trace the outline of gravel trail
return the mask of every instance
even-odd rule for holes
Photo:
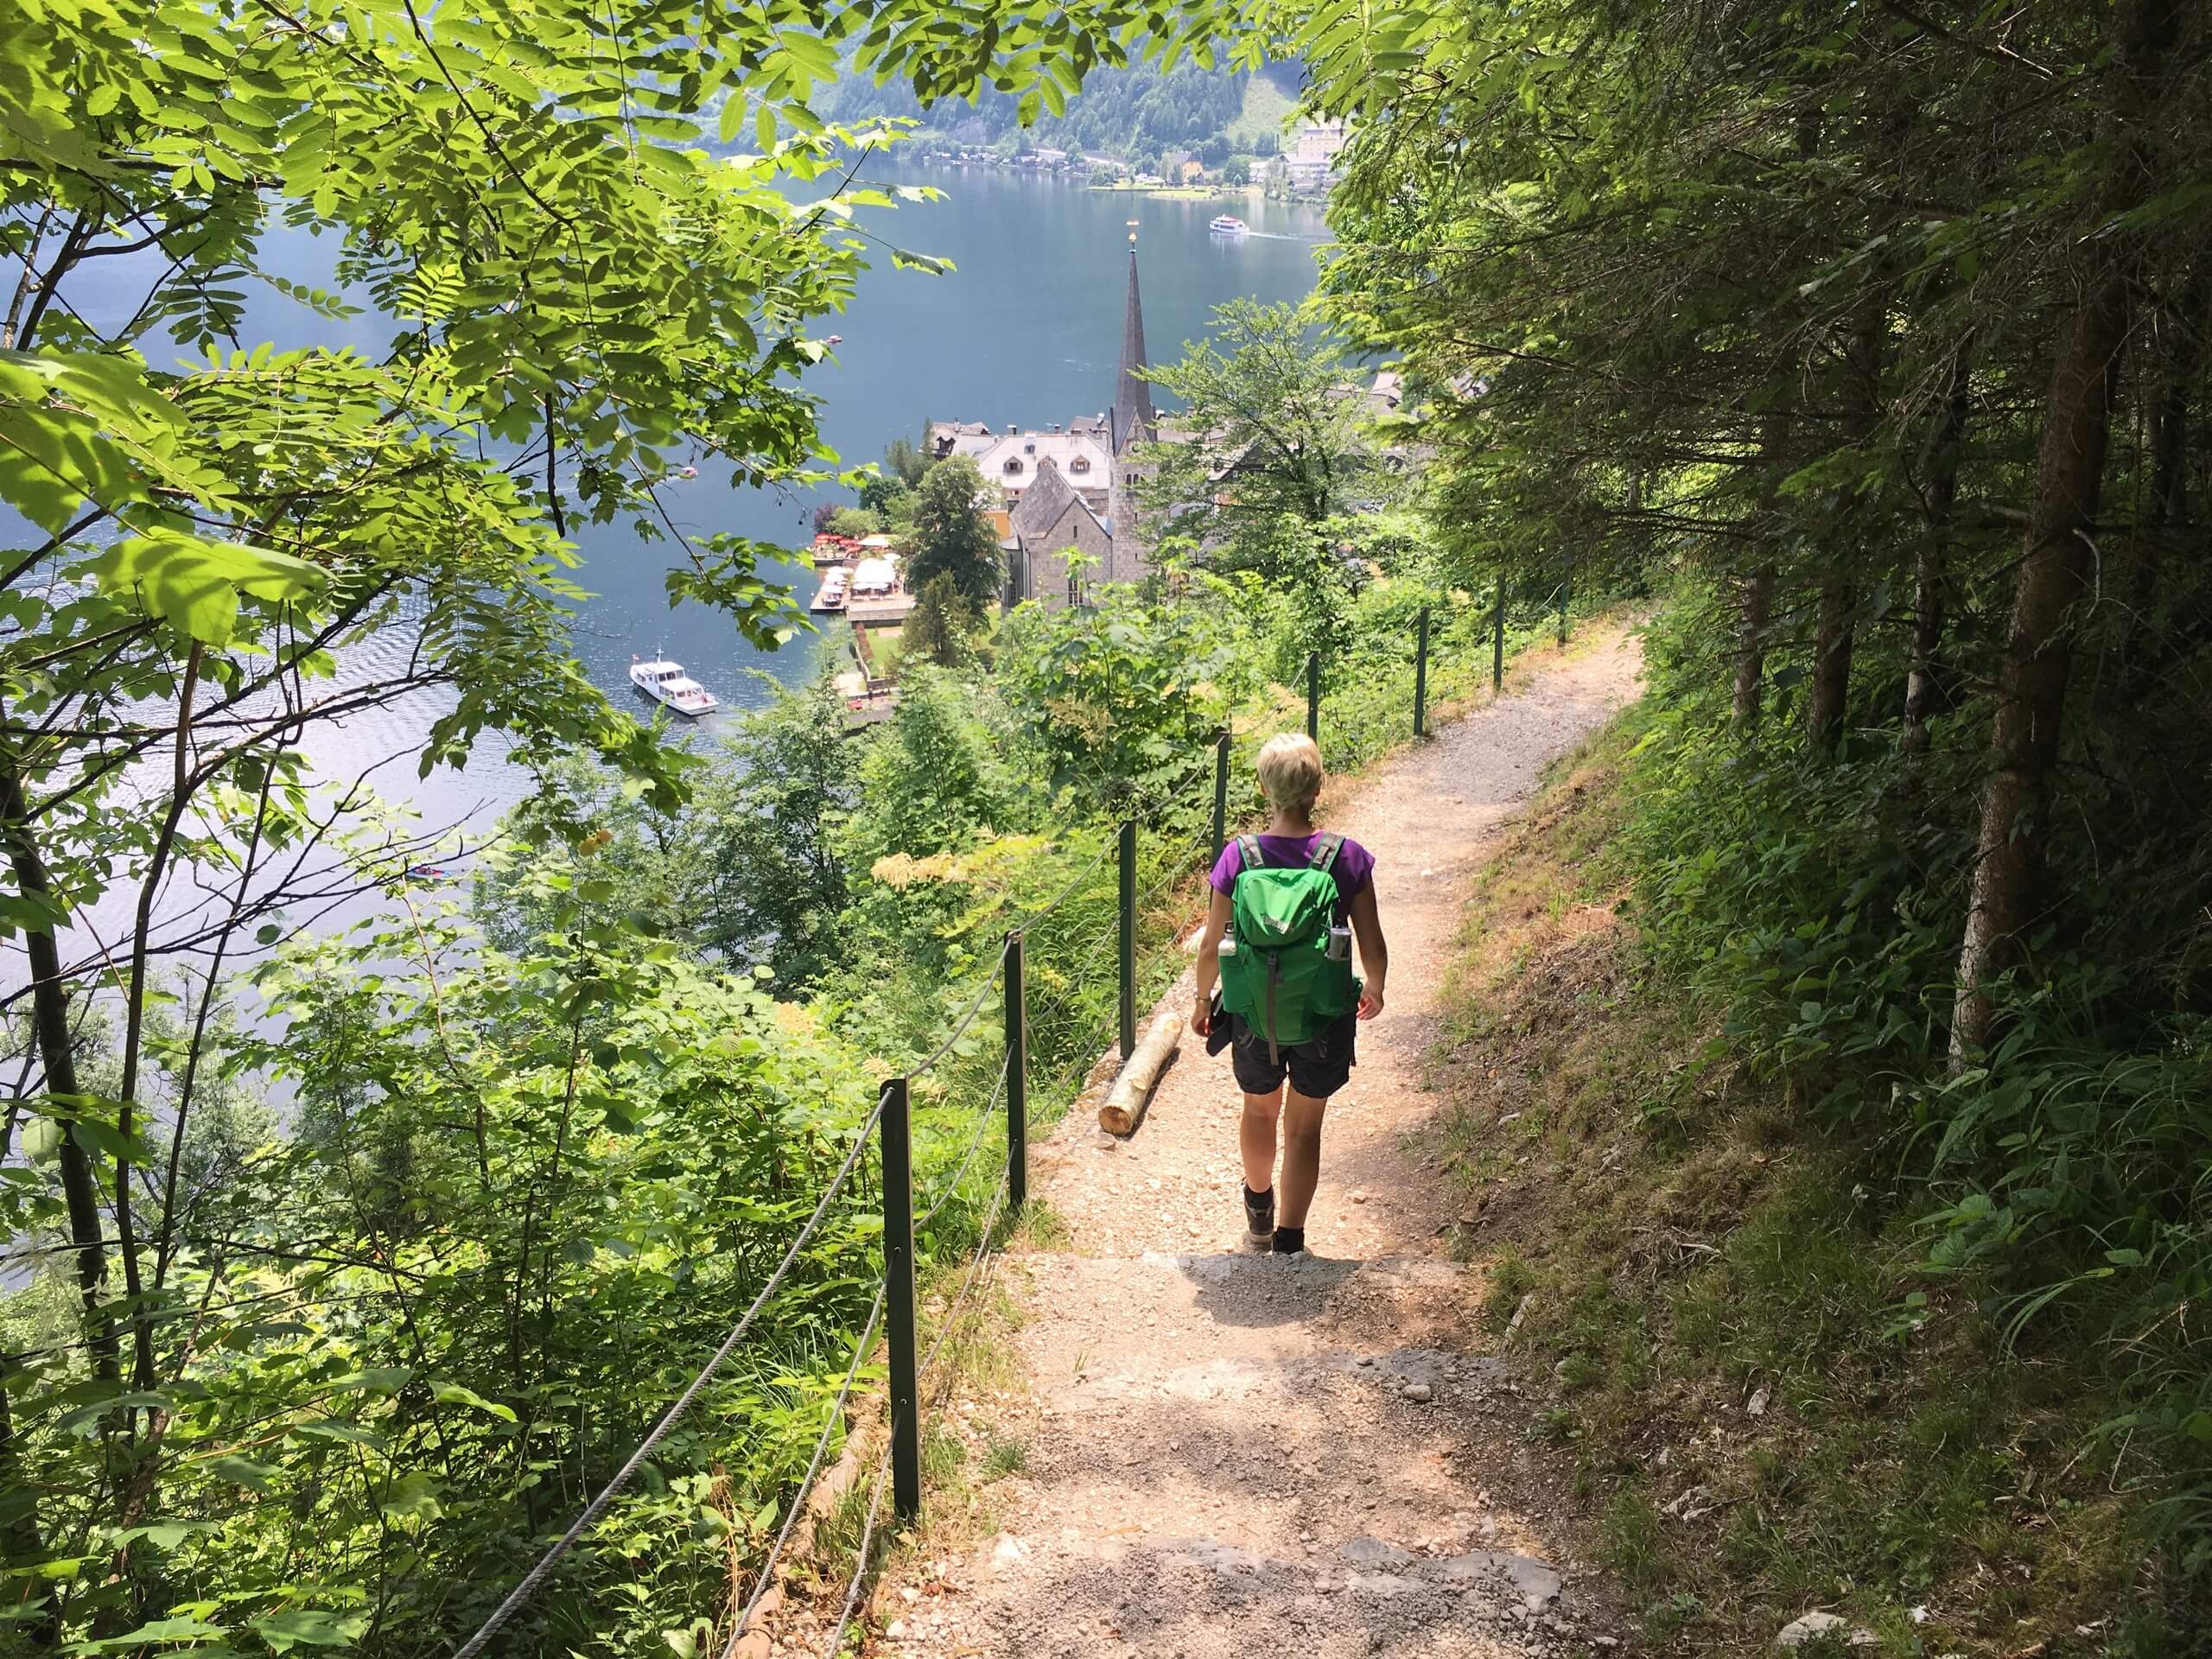
[[[912,1562],[880,1590],[886,1656],[1244,1659],[1249,1655],[1563,1656],[1616,1647],[1586,1573],[1551,1549],[1529,1466],[1548,1457],[1498,1427],[1527,1412],[1499,1359],[1459,1351],[1481,1288],[1478,1274],[1441,1254],[1452,1196],[1427,1131],[1439,1105],[1420,1075],[1436,1032],[1438,982],[1452,956],[1469,878],[1551,760],[1634,696],[1640,653],[1618,631],[1534,665],[1514,693],[1448,726],[1340,798],[1325,792],[1319,817],[1371,848],[1392,969],[1384,1016],[1360,1031],[1357,1069],[1329,1109],[1307,1256],[1281,1259],[1244,1253],[1236,1136],[1240,1102],[1228,1064],[1186,1033],[1138,1132],[1123,1141],[1099,1132],[1090,1097],[1033,1154],[1033,1186],[1069,1226],[1061,1249],[1008,1257],[1001,1281],[1024,1314],[1014,1342],[1027,1384],[998,1400],[966,1402],[975,1438],[1025,1448],[1027,1469],[989,1485],[1001,1529],[954,1558]],[[1161,1005],[1188,1009],[1188,973]]]

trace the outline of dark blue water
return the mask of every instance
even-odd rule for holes
[[[1323,226],[1314,209],[1256,200],[1232,207],[1256,233],[1232,240],[1207,233],[1223,203],[1147,199],[1010,170],[882,167],[872,177],[942,188],[947,200],[868,214],[869,227],[891,242],[952,262],[945,275],[893,268],[887,253],[862,275],[849,311],[817,324],[817,336],[842,336],[833,357],[810,371],[802,384],[820,399],[822,433],[848,464],[876,458],[893,437],[916,437],[929,417],[1042,426],[1109,407],[1120,349],[1129,219],[1136,219],[1147,344],[1154,361],[1171,360],[1207,329],[1211,308],[1237,296],[1295,301],[1312,289]],[[823,652],[847,650],[842,623],[765,652],[742,641],[726,616],[696,603],[669,608],[663,578],[678,556],[670,543],[640,543],[626,524],[574,530],[584,563],[575,578],[594,594],[575,620],[576,652],[597,684],[645,711],[626,676],[632,656],[662,653],[681,661],[733,711],[760,705],[770,694],[755,672],[790,684],[811,677]],[[727,531],[800,549],[809,541],[817,494],[731,488],[709,470],[664,493],[675,519],[686,532]],[[429,817],[452,821],[510,798],[518,782],[474,764],[466,776],[410,787]],[[348,747],[404,748],[419,734],[421,711],[394,709],[348,736]],[[813,588],[811,568],[796,560],[781,572],[803,602]]]
[[[862,275],[850,309],[814,327],[842,344],[802,383],[820,399],[823,435],[849,463],[876,458],[894,436],[915,437],[931,416],[1040,427],[1109,406],[1120,348],[1129,220],[1136,220],[1147,341],[1154,362],[1171,360],[1207,328],[1211,308],[1237,296],[1295,301],[1312,289],[1323,226],[1316,210],[1252,198],[1235,202],[1154,200],[1007,169],[934,169],[886,165],[871,169],[871,181],[936,185],[948,199],[865,213],[867,227],[888,241],[952,262],[945,275],[893,268],[887,253]],[[576,608],[575,651],[596,683],[640,714],[652,710],[626,679],[632,656],[660,652],[680,660],[733,711],[760,705],[772,694],[757,675],[788,684],[810,678],[824,653],[847,651],[842,623],[765,652],[741,640],[728,617],[699,604],[670,609],[663,578],[682,555],[670,542],[645,543],[626,524],[571,526],[584,563],[575,578],[594,595]],[[425,828],[467,823],[480,834],[524,785],[495,738],[483,738],[466,770],[417,779],[415,757],[442,702],[424,696],[313,729],[305,746],[324,779],[353,779],[368,766],[384,798],[415,806]],[[729,488],[724,467],[669,486],[664,499],[686,531],[728,531],[798,549],[809,541],[815,495]],[[395,326],[372,309],[334,321],[258,285],[249,284],[245,345],[353,346],[372,358],[385,354]],[[158,271],[140,256],[96,261],[70,299],[96,327],[122,326]],[[296,282],[329,287],[334,250],[309,234],[275,226],[264,242],[269,268]],[[412,646],[404,629],[349,650],[340,673],[367,677]],[[1255,234],[1233,239],[1209,235],[1206,222],[1225,207],[1251,222]],[[811,568],[794,560],[779,572],[803,601],[812,592]],[[712,737],[711,718],[694,739]]]

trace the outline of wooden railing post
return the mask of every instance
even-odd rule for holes
[[[1413,725],[1414,735],[1417,740],[1425,734],[1426,682],[1431,615],[1430,608],[1425,606],[1419,613],[1417,631],[1417,645]]]
[[[1019,930],[1007,933],[1004,946],[1003,976],[1008,1191],[1011,1206],[1018,1209],[1027,1198],[1026,1051],[1026,996],[1023,935]]]
[[[1495,605],[1493,652],[1493,694],[1502,692],[1505,630],[1505,579],[1502,571],[1497,581]]]
[[[1318,744],[1318,724],[1320,693],[1320,667],[1319,652],[1310,652],[1306,664],[1306,734]]]
[[[910,1120],[907,1079],[894,1076],[882,1084],[880,1114],[887,1328],[889,1357],[889,1396],[894,1501],[898,1516],[910,1522],[920,1514],[921,1501]]]
[[[1121,1056],[1124,1063],[1134,1054],[1135,1045],[1135,933],[1136,826],[1134,819],[1124,822],[1120,827],[1118,900],[1119,919],[1119,1030]]]

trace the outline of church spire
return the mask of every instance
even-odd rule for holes
[[[1137,372],[1147,365],[1137,264],[1135,222],[1131,220],[1128,273],[1122,341],[1110,434],[1115,455],[1122,455],[1134,442],[1155,441],[1158,423],[1147,382]]]

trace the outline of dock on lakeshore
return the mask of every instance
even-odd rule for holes
[[[861,596],[856,594],[848,601],[845,613],[857,626],[888,626],[901,624],[914,608],[917,601],[913,594],[901,590],[887,594]]]

